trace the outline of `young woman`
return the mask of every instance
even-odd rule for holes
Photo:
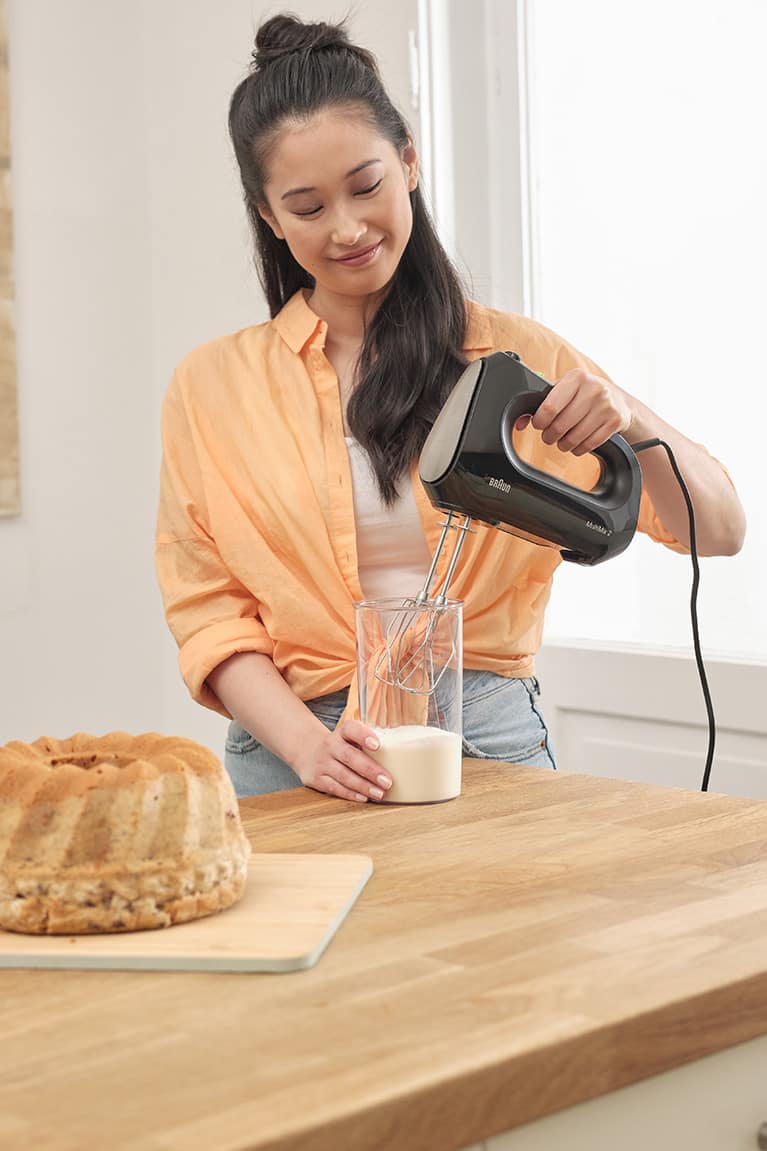
[[[239,796],[302,785],[358,802],[382,799],[392,780],[365,751],[376,746],[375,733],[356,718],[354,602],[365,598],[412,595],[421,587],[438,538],[440,515],[431,507],[417,477],[417,460],[429,428],[467,362],[496,350],[510,350],[555,385],[523,433],[535,462],[584,487],[591,486],[592,450],[617,431],[633,442],[659,435],[671,445],[695,503],[700,554],[733,554],[741,545],[746,524],[738,497],[721,466],[551,331],[525,317],[501,314],[467,300],[429,219],[418,185],[418,158],[411,134],[383,88],[374,57],[349,41],[343,27],[280,16],[268,20],[258,31],[253,67],[230,101],[230,127],[256,243],[257,263],[272,319],[197,348],[177,368],[163,406],[163,460],[156,565],[169,624],[180,648],[180,668],[193,698],[231,718],[225,761]],[[466,755],[552,767],[553,762],[532,666],[558,553],[479,524],[465,545],[449,594],[464,601],[464,731]],[[687,509],[663,451],[641,455],[644,488],[638,528],[680,552],[689,547]]]

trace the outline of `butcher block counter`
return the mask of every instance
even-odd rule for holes
[[[572,774],[464,761],[464,792],[455,802],[421,807],[351,805],[302,789],[242,801],[244,824],[257,852],[366,854],[373,860],[374,873],[314,968],[287,974],[248,974],[22,970],[0,970],[0,1148],[76,1151],[446,1151],[478,1145],[512,1147],[520,1125],[533,1134],[549,1114],[656,1075],[662,1083],[684,1063],[703,1068],[712,1054],[767,1034],[767,803]],[[738,1049],[766,1051],[762,1039]],[[706,1110],[708,1093],[698,1092],[698,1108]],[[730,1146],[757,1146],[754,1127],[748,1141]],[[576,1145],[543,1140],[537,1146]]]

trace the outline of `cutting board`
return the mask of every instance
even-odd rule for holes
[[[0,930],[0,968],[58,968],[236,972],[286,972],[310,968],[317,962],[359,895],[373,871],[371,858],[359,854],[252,854],[244,896],[235,906],[212,916],[163,929],[105,935],[53,936],[23,935]]]

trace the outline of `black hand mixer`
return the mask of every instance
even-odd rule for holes
[[[629,545],[636,529],[642,486],[640,469],[634,452],[620,435],[613,436],[594,451],[602,470],[595,486],[587,492],[527,463],[515,449],[512,432],[519,417],[534,413],[552,386],[523,364],[514,352],[499,352],[473,362],[462,374],[438,416],[423,447],[419,464],[420,477],[432,503],[439,508],[475,519],[540,544],[560,548],[564,560],[592,566],[621,553]]]
[[[593,452],[601,468],[596,484],[589,490],[580,489],[524,461],[514,446],[513,433],[519,417],[533,414],[552,388],[549,382],[522,363],[514,351],[493,353],[471,363],[463,372],[438,415],[421,451],[419,476],[433,505],[447,513],[423,589],[413,598],[405,600],[398,621],[386,636],[385,652],[376,669],[378,677],[405,690],[428,695],[435,683],[431,642],[471,521],[477,520],[540,545],[559,548],[564,560],[591,566],[622,553],[636,532],[642,489],[642,478],[636,454],[651,447],[664,447],[688,510],[693,575],[691,613],[694,651],[708,716],[709,742],[701,790],[707,790],[715,743],[715,718],[702,657],[697,615],[699,575],[694,509],[688,489],[669,445],[657,437],[630,446],[622,436],[615,434]],[[449,530],[457,529],[456,543],[438,594],[430,595],[439,559]]]
[[[515,352],[500,352],[476,360],[465,369],[439,414],[425,442],[419,461],[419,475],[432,504],[448,513],[425,583],[418,595],[403,601],[403,610],[390,629],[376,672],[379,678],[412,693],[429,693],[436,685],[431,645],[438,615],[447,602],[447,594],[467,532],[475,519],[538,544],[560,548],[564,560],[592,565],[619,554],[628,546],[636,529],[641,493],[641,473],[634,453],[623,438],[616,434],[595,450],[601,473],[591,490],[583,490],[527,463],[514,448],[513,430],[520,416],[534,413],[552,386],[522,363]],[[439,593],[430,598],[439,558],[451,528],[459,532]]]

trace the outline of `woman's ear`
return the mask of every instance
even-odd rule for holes
[[[281,240],[285,239],[284,233],[280,227],[277,221],[271,212],[267,204],[260,204],[258,207],[258,212],[260,216],[267,224],[271,229],[276,237]]]
[[[419,164],[417,151],[412,137],[408,135],[407,142],[402,151],[402,161],[406,171],[408,192],[414,191],[418,184],[418,166]]]

